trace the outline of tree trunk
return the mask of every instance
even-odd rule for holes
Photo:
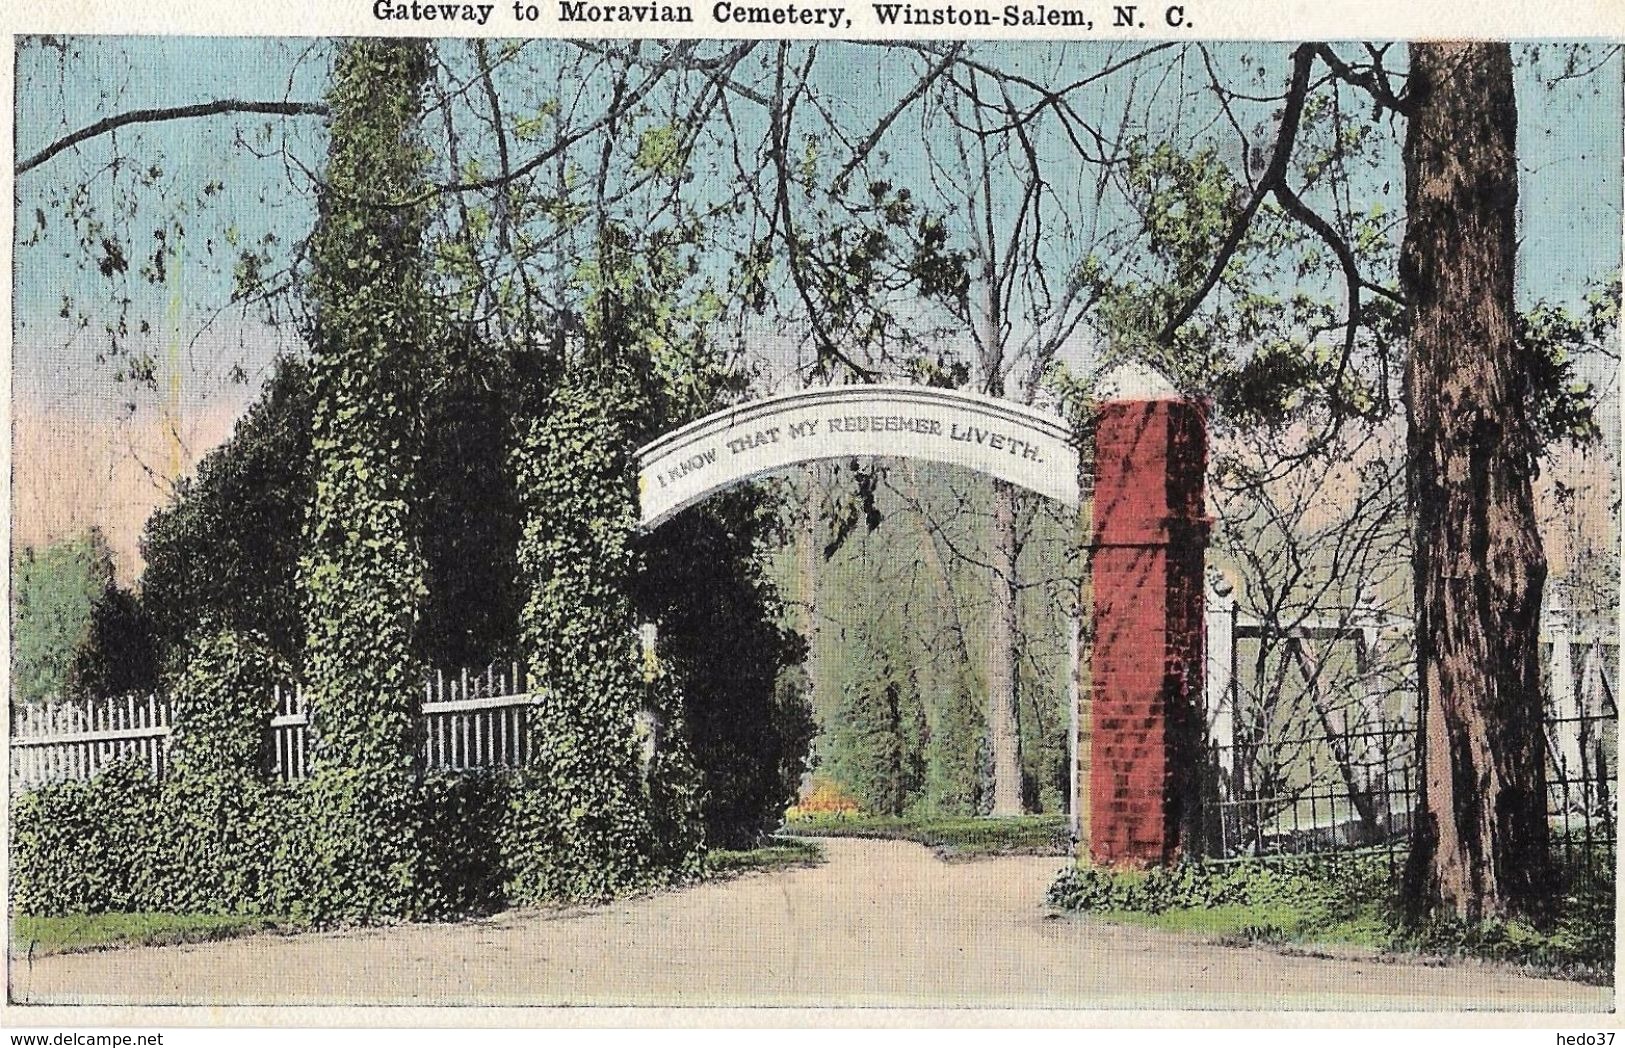
[[[798,524],[795,546],[797,562],[797,598],[800,605],[800,628],[807,647],[803,667],[807,683],[807,703],[818,733],[812,744],[817,747],[831,724],[823,706],[831,692],[823,680],[825,664],[821,657],[823,644],[818,611],[820,565],[816,540],[816,526],[821,508],[817,499],[818,484],[809,481],[804,515]],[[799,784],[800,796],[804,797],[812,790],[812,778],[817,754],[810,752],[808,762]]]
[[[915,524],[923,566],[932,583],[936,621],[945,625],[951,647],[947,653],[938,653],[930,639],[922,636],[925,661],[922,665],[921,690],[930,712],[929,739],[935,787],[931,802],[941,814],[974,815],[979,811],[982,782],[980,754],[983,726],[972,705],[977,691],[966,689],[966,681],[977,670],[949,569],[938,548],[938,526],[927,518],[928,509],[913,460],[902,460],[901,472],[909,500],[918,511],[907,515]],[[947,658],[950,669],[945,673],[938,665],[938,658]]]
[[[992,606],[988,642],[988,689],[987,726],[993,773],[993,816],[1019,815],[1023,813],[1022,767],[1015,676],[1017,613],[1015,491],[1003,481],[994,481],[994,521],[990,543],[993,568],[991,575]]]
[[[1516,913],[1538,915],[1550,885],[1538,648],[1539,609],[1546,568],[1535,517],[1530,482],[1536,445],[1528,414],[1527,367],[1513,335],[1516,194],[1516,114],[1510,50],[1506,44],[1415,44],[1410,47],[1412,109],[1404,148],[1408,217],[1399,270],[1410,312],[1408,487],[1413,507],[1417,653],[1423,720],[1421,794],[1406,888],[1413,916],[1450,911],[1470,921]]]

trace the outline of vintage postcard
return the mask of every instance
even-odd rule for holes
[[[608,1022],[1167,1024],[1373,1021],[1612,1027],[1615,999],[1621,504],[1620,340],[1625,24],[1606,4],[1520,5],[1496,18],[1431,4],[1299,10],[1224,2],[354,2],[7,14],[11,141],[5,1025],[60,1029],[97,1025],[549,1025]]]

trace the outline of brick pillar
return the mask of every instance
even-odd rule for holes
[[[1188,399],[1168,398],[1111,400],[1102,406],[1097,426],[1092,565],[1094,608],[1090,858],[1100,865],[1141,867],[1166,864],[1192,851],[1200,830],[1200,774],[1204,656],[1204,554],[1210,520],[1205,514],[1206,416],[1204,406]]]

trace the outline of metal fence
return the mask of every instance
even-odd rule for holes
[[[1215,860],[1376,847],[1392,855],[1408,846],[1417,788],[1417,705],[1409,621],[1356,608],[1340,616],[1304,617],[1289,624],[1269,623],[1241,614],[1229,593],[1209,591],[1205,851]],[[1611,861],[1617,834],[1612,780],[1617,768],[1617,708],[1612,684],[1618,671],[1619,648],[1613,621],[1592,622],[1555,610],[1542,619],[1542,651],[1549,820],[1556,852],[1569,864]]]
[[[157,777],[165,773],[174,721],[172,706],[167,696],[146,695],[12,707],[10,790],[14,793],[50,782],[88,779],[116,762],[136,757]],[[438,673],[425,683],[419,723],[421,758],[427,771],[451,771],[520,766],[529,759],[526,710],[537,701],[517,664],[450,676]],[[309,730],[310,712],[302,686],[274,688],[267,725],[270,773],[288,782],[309,774],[312,747]]]

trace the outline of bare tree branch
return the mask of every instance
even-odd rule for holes
[[[135,110],[105,118],[62,137],[17,165],[16,174],[21,175],[46,162],[62,152],[84,142],[129,125],[162,122],[237,113],[245,113],[290,116],[326,116],[330,110],[324,102],[263,102],[223,99],[195,105]]]
[[[1315,56],[1315,45],[1302,44],[1292,54],[1293,70],[1278,133],[1269,166],[1257,184],[1247,205],[1234,222],[1215,256],[1203,282],[1187,299],[1184,305],[1170,318],[1156,338],[1160,344],[1169,345],[1180,327],[1190,319],[1216,285],[1242,241],[1265,198],[1284,182],[1308,91],[1310,74]]]

